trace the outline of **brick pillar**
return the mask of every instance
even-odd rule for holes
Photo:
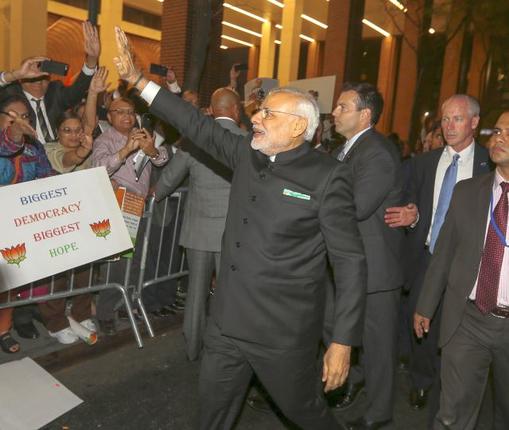
[[[185,71],[188,65],[188,59],[187,55],[190,47],[191,23],[189,10],[190,0],[173,0],[163,2],[161,22],[161,56],[160,60],[161,64],[173,67],[176,73],[178,81],[183,84],[185,76]]]
[[[323,66],[323,76],[336,75],[336,82],[334,94],[334,101],[338,98],[343,83],[347,80],[355,80],[359,79],[359,56],[361,52],[359,48],[362,35],[362,25],[361,20],[364,13],[364,0],[330,0],[328,12],[328,27],[325,40]]]
[[[222,4],[217,1],[212,1],[212,20],[210,34],[201,34],[199,29],[192,28],[192,0],[172,0],[163,2],[162,17],[161,64],[172,66],[177,74],[178,81],[182,84],[185,79],[186,70],[189,66],[189,55],[192,37],[203,37],[209,40],[208,52],[200,85],[200,91],[201,105],[206,106],[213,90],[221,86],[226,85],[229,80],[229,76],[220,76],[219,71],[223,53],[220,47],[221,24],[222,18]]]

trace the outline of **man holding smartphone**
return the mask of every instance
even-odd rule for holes
[[[30,104],[30,122],[36,131],[38,140],[43,144],[56,139],[55,125],[57,118],[66,110],[78,104],[85,96],[92,77],[96,70],[100,49],[100,45],[97,28],[87,21],[82,24],[84,37],[85,62],[80,74],[71,86],[65,87],[60,80],[51,81],[48,73],[41,74],[41,63],[49,59],[42,57],[33,57],[25,60],[18,70],[0,73],[0,91],[12,94],[24,95]]]

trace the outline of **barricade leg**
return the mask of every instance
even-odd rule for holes
[[[115,287],[121,292],[125,305],[126,310],[137,344],[139,348],[143,348],[143,344],[140,333],[135,320],[129,295],[126,288],[119,285]]]

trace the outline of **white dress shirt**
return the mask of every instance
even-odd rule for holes
[[[452,162],[454,154],[459,154],[458,167],[456,182],[467,179],[472,178],[473,174],[474,149],[475,147],[474,140],[470,145],[458,153],[448,145],[444,148],[437,167],[434,185],[432,217],[426,241],[426,245],[429,245],[431,240],[431,232],[439,199],[441,189],[445,174],[447,169]]]
[[[497,306],[509,306],[509,248],[505,246],[498,287]],[[488,214],[487,219],[485,233],[485,241],[487,235],[490,223],[491,213],[495,208],[502,195],[502,189],[499,184],[502,182],[509,182],[503,178],[497,170],[496,172],[492,192],[493,204]],[[475,300],[477,288],[479,272],[478,273],[477,278],[472,291],[469,297],[471,300]],[[507,228],[505,240],[509,244],[509,228]],[[508,216],[508,222],[509,220],[509,214]],[[480,265],[479,270],[480,272]]]

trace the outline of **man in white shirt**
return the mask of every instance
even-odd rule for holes
[[[412,159],[410,180],[407,186],[405,201],[409,203],[406,207],[387,208],[386,222],[392,227],[413,226],[408,231],[405,256],[406,272],[406,283],[409,290],[409,315],[413,315],[418,297],[421,291],[424,277],[448,208],[450,199],[455,183],[489,171],[491,167],[487,150],[474,142],[474,134],[479,122],[480,106],[472,96],[458,94],[451,97],[443,103],[441,120],[446,146],[426,153]],[[437,391],[430,399],[438,399],[440,358],[438,352],[439,321],[441,310],[439,306],[432,326],[426,337],[419,340],[412,336],[411,341],[410,372],[412,386],[410,396],[410,404],[415,409],[420,409],[426,404],[428,391],[433,385]],[[430,405],[430,420],[434,417],[438,404]]]

